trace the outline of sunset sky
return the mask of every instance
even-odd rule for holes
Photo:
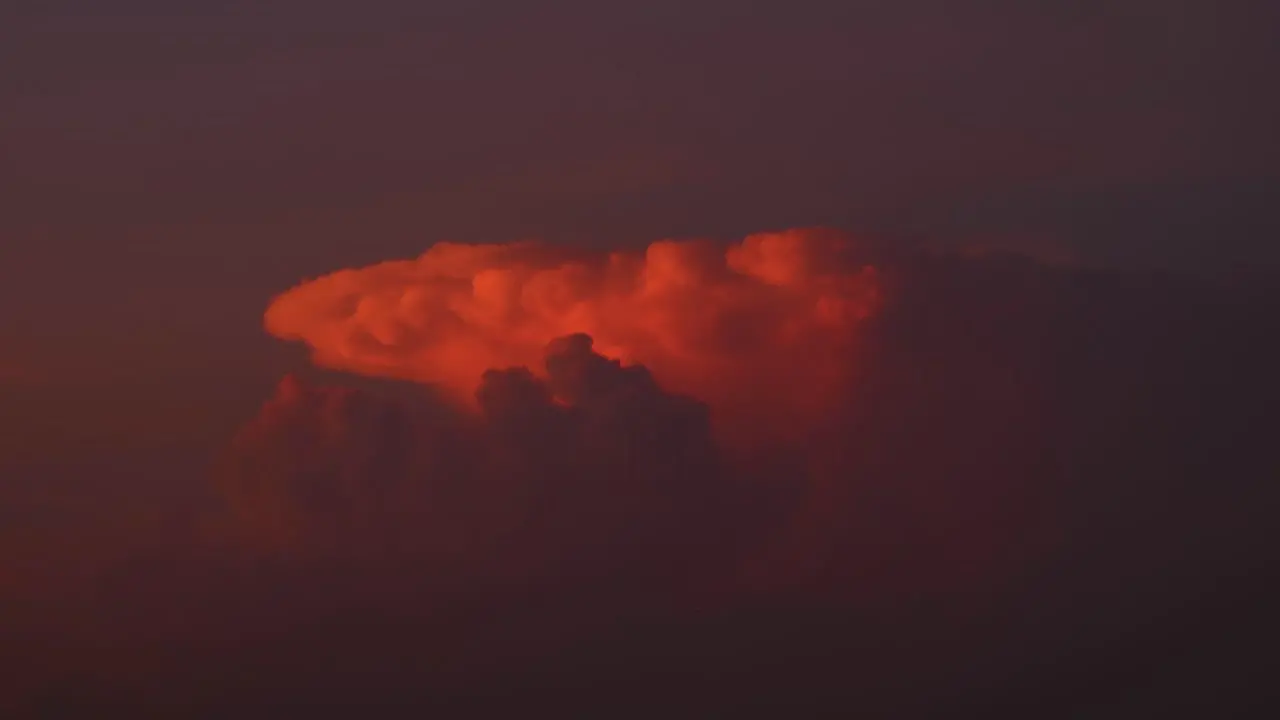
[[[5,71],[0,75],[2,188],[4,366],[186,370],[254,366],[255,322],[263,297],[305,275],[417,253],[434,240],[504,241],[526,237],[609,245],[672,236],[736,236],[764,229],[816,224],[923,236],[932,242],[991,242],[1109,263],[1215,271],[1276,262],[1274,196],[1280,115],[1266,72],[1280,60],[1273,38],[1277,12],[1260,3],[1125,0],[1097,8],[1058,3],[904,1],[845,3],[658,2],[637,4],[477,2],[243,3],[60,0],[8,3],[0,13]]]
[[[559,435],[541,442],[614,468],[596,421],[555,414],[602,387],[625,389],[643,423],[697,428],[705,421],[672,393],[707,404],[717,434],[730,415],[775,440],[761,417],[818,439],[753,456],[752,492],[776,492],[773,465],[808,457],[813,485],[748,564],[771,590],[814,562],[826,569],[800,582],[809,601],[840,584],[812,548],[857,548],[859,584],[881,530],[851,531],[870,496],[833,478],[882,477],[1022,478],[1014,492],[992,480],[973,499],[911,505],[911,523],[980,521],[955,551],[995,578],[1035,560],[991,549],[1021,542],[1000,508],[1053,504],[1039,488],[1046,458],[1070,457],[1087,476],[1144,442],[1159,461],[1117,474],[1223,472],[1253,482],[1262,399],[1274,396],[1274,369],[1252,343],[1271,336],[1280,263],[1279,5],[1245,0],[1118,0],[1106,3],[995,0],[542,2],[11,0],[0,7],[0,609],[53,669],[0,698],[21,703],[91,676],[60,661],[50,637],[99,637],[96,621],[62,622],[103,588],[177,587],[135,550],[198,542],[225,501],[254,538],[270,501],[285,505],[269,528],[309,548],[344,543],[348,530],[310,516],[283,444],[313,431],[339,447],[315,462],[365,481],[417,474],[382,464],[398,445],[371,433],[384,380],[393,395],[427,382],[504,399],[482,419],[406,420],[405,433],[504,459],[503,413],[527,406]],[[464,285],[491,269],[493,301],[445,286],[447,272],[419,257],[436,243],[492,244],[538,240],[537,252],[465,262]],[[716,479],[706,492],[746,496],[744,475],[701,466],[704,441],[739,462],[738,450],[690,431],[679,472]],[[904,587],[946,594],[965,583],[937,571],[933,540],[906,564]],[[791,229],[777,254],[737,260],[727,246]],[[421,462],[479,479],[498,471],[442,449]],[[1164,449],[1218,433],[1235,450],[1170,460]],[[542,281],[571,294],[577,316],[529,299]],[[585,331],[596,346],[552,348],[559,370],[540,367],[547,342]],[[1157,419],[1175,414],[1168,429],[1130,438],[1122,417]],[[383,329],[411,339],[364,354],[348,352]],[[278,498],[245,490],[253,473],[279,473]],[[649,495],[615,517],[619,527],[645,526]],[[860,432],[865,453],[850,461],[830,438]],[[132,677],[91,682],[112,697],[147,683]],[[584,260],[572,283],[557,276],[567,255]],[[603,360],[646,365],[655,385]],[[1028,266],[987,259],[995,249],[1027,257]],[[1246,515],[1248,488],[1222,502]],[[650,242],[700,238],[720,249]],[[497,576],[525,566],[499,553]],[[527,365],[534,377],[481,373]],[[305,284],[345,268],[342,282]],[[915,454],[955,460],[937,468]],[[368,298],[363,316],[342,308]]]

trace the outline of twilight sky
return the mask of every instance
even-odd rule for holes
[[[93,352],[129,366],[163,355],[165,365],[192,366],[214,352],[220,365],[249,337],[264,295],[306,274],[418,252],[436,239],[503,240],[527,236],[605,244],[687,235],[733,236],[765,228],[829,224],[857,231],[920,234],[935,242],[998,243],[1107,263],[1230,271],[1277,260],[1275,198],[1280,112],[1267,78],[1280,59],[1273,39],[1278,13],[1266,3],[1125,0],[1096,7],[1061,2],[763,2],[663,2],[637,4],[476,2],[156,2],[8,2],[0,13],[5,68],[0,75],[0,215],[3,331],[10,364],[73,365],[95,336]]]
[[[69,565],[110,565],[50,540],[71,527],[111,548],[173,522],[173,510],[207,503],[208,486],[194,479],[306,355],[263,332],[263,313],[272,298],[307,277],[419,254],[437,240],[493,243],[533,237],[603,252],[666,238],[738,239],[757,231],[827,225],[901,247],[1011,249],[1053,266],[1161,270],[1232,286],[1272,281],[1280,270],[1280,105],[1272,77],[1280,64],[1280,11],[1274,3],[1239,0],[1118,0],[1106,3],[994,0],[541,2],[442,0],[311,1],[9,0],[0,7],[0,476],[0,544],[46,547]]]

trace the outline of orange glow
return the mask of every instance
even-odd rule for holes
[[[825,407],[850,371],[855,327],[876,310],[879,295],[875,268],[850,261],[851,240],[839,232],[817,228],[751,235],[727,248],[709,241],[658,241],[641,252],[593,253],[527,242],[489,245],[437,244],[416,260],[393,261],[362,268],[343,270],[303,283],[276,298],[265,314],[266,329],[279,338],[307,342],[318,365],[356,373],[436,384],[469,403],[485,369],[525,366],[541,375],[544,348],[553,338],[580,332],[593,336],[597,352],[629,364],[645,364],[664,387],[708,401],[721,418],[766,413],[780,426]]]

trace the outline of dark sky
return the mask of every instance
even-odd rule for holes
[[[461,0],[306,1],[7,0],[0,9],[0,433],[0,475],[30,479],[60,472],[55,490],[12,482],[1,517],[72,525],[98,513],[107,496],[153,514],[156,494],[189,492],[149,480],[144,493],[116,480],[151,475],[136,466],[194,465],[253,411],[299,354],[264,335],[261,317],[271,297],[302,279],[336,269],[418,254],[436,240],[501,241],[528,237],[609,247],[683,236],[738,237],[758,230],[819,225],[931,245],[1005,247],[1056,261],[1235,278],[1280,272],[1280,101],[1273,85],[1280,58],[1280,4],[1258,0],[1116,0],[1106,3],[994,0],[536,2]]]

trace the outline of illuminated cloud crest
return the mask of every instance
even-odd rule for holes
[[[874,313],[880,301],[876,270],[857,260],[855,242],[840,232],[825,230],[796,230],[750,236],[727,248],[708,241],[660,241],[641,252],[592,253],[530,243],[495,245],[437,244],[419,258],[342,271],[306,282],[276,298],[266,313],[266,327],[275,336],[307,342],[322,366],[365,374],[438,384],[469,401],[487,368],[528,367],[541,374],[540,354],[552,339],[577,333],[589,335],[602,355],[647,367],[666,388],[698,396],[728,416],[752,411],[811,418],[850,373],[855,328]],[[743,388],[751,388],[752,407],[743,407]]]

